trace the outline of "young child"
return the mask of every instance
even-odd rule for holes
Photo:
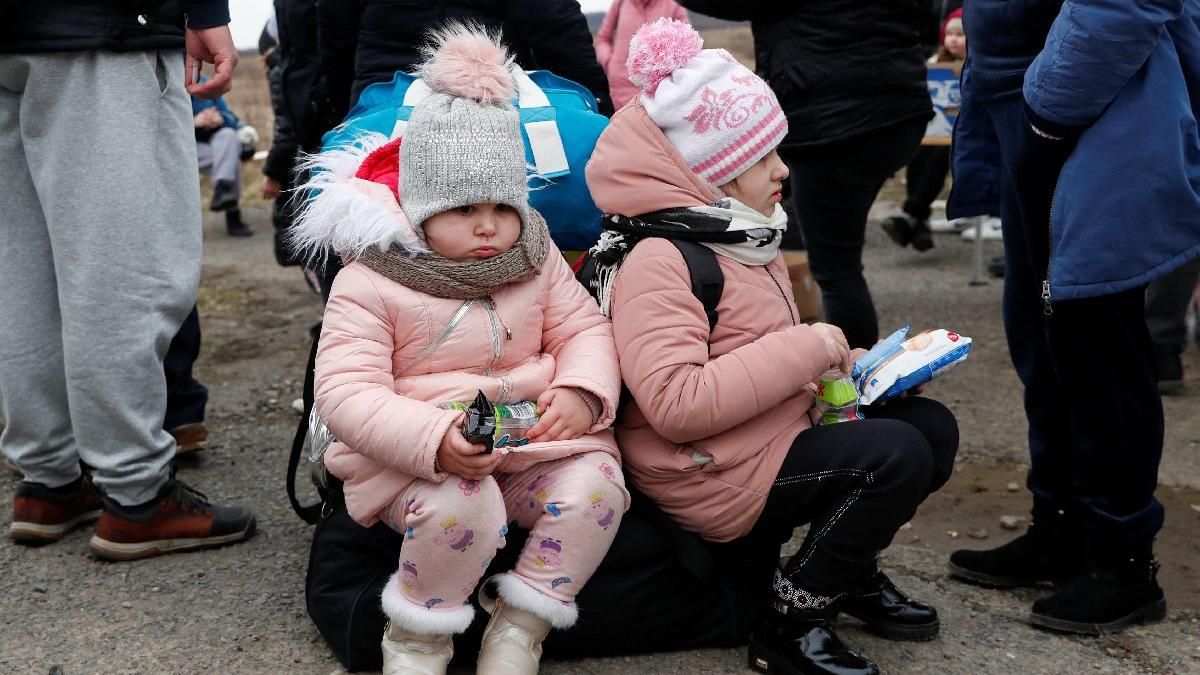
[[[880,226],[896,244],[902,247],[911,244],[915,250],[924,252],[934,246],[929,220],[932,210],[932,203],[942,191],[950,165],[950,148],[946,146],[929,146],[921,145],[906,168],[906,200],[902,206],[902,212],[883,221]],[[929,65],[944,64],[962,64],[965,59],[967,46],[962,20],[963,9],[959,8],[949,13],[942,24],[940,32],[941,41],[938,49],[928,61]]]
[[[574,599],[606,554],[627,504],[618,451],[610,431],[621,386],[611,328],[551,241],[545,222],[527,201],[526,165],[508,55],[495,38],[468,27],[452,26],[436,34],[420,74],[433,93],[415,106],[402,139],[363,138],[358,145],[316,157],[317,176],[307,187],[319,191],[296,224],[296,245],[313,254],[332,248],[349,261],[333,283],[316,362],[315,409],[336,439],[323,456],[328,471],[343,482],[348,513],[362,525],[383,521],[405,537],[398,569],[383,591],[382,608],[391,621],[383,640],[384,672],[444,672],[452,656],[451,635],[465,631],[473,618],[470,598],[512,523],[532,531],[516,568],[495,578],[498,596],[479,656],[479,673],[536,673],[546,632],[571,626],[578,616]],[[524,446],[487,452],[463,437],[463,413],[438,407],[445,401],[471,401],[480,390],[493,402],[535,401],[542,414]]]
[[[689,22],[687,11],[674,0],[614,0],[609,7],[595,36],[594,45],[597,58],[608,78],[611,98],[615,108],[619,109],[636,97],[639,91],[638,87],[630,81],[626,67],[631,37],[639,27],[658,18],[667,17],[684,22]]]
[[[664,19],[641,28],[632,41],[629,72],[643,93],[613,117],[587,166],[588,185],[609,229],[591,253],[597,262],[596,293],[612,316],[622,375],[633,399],[623,407],[616,431],[631,480],[682,526],[713,542],[734,542],[775,555],[797,525],[811,523],[805,545],[774,573],[774,608],[751,637],[750,666],[765,671],[875,673],[874,665],[845,646],[832,629],[838,610],[854,615],[885,637],[929,640],[939,631],[936,611],[903,595],[877,567],[877,556],[919,504],[950,477],[957,448],[957,426],[951,413],[939,403],[921,396],[863,409],[865,420],[815,427],[814,383],[829,368],[848,370],[854,357],[841,331],[830,324],[799,324],[779,243],[785,224],[780,192],[789,172],[774,150],[787,134],[786,118],[769,86],[722,50],[703,50],[700,37],[686,25]],[[692,289],[688,268],[678,249],[665,239],[692,241],[712,250],[725,280],[713,329]]]

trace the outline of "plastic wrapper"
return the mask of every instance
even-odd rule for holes
[[[859,393],[855,383],[851,376],[835,369],[827,372],[819,379],[816,406],[820,414],[819,425],[825,425],[863,419],[858,408]]]
[[[857,360],[851,372],[860,393],[859,403],[865,405],[894,399],[913,388],[930,381],[966,358],[972,346],[972,339],[944,329],[939,329],[923,332],[905,340],[908,330],[907,325],[886,338]]]
[[[468,403],[455,401],[441,404],[443,408],[463,411],[467,414],[463,424],[463,434],[469,442],[484,445],[489,453],[494,449],[518,447],[528,443],[527,433],[537,422],[540,416],[534,403],[525,401],[506,405],[493,405],[483,392],[479,392],[474,401]]]

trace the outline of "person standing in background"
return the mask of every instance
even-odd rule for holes
[[[790,169],[791,197],[808,252],[811,271],[821,290],[826,321],[842,328],[851,347],[870,347],[879,339],[876,311],[863,271],[862,256],[868,212],[885,181],[908,162],[919,145],[932,112],[920,35],[927,14],[918,0],[814,0],[792,3],[766,3],[737,0],[680,0],[687,9],[727,20],[749,20],[754,35],[757,67],[777,95],[789,121],[789,132],[778,152]]]
[[[88,547],[100,558],[124,560],[238,542],[255,533],[255,517],[245,509],[214,505],[173,475],[175,440],[163,428],[167,392],[163,360],[169,343],[196,302],[201,263],[201,213],[196,171],[196,146],[188,94],[213,99],[228,91],[238,58],[227,25],[230,18],[225,0],[123,3],[77,0],[66,13],[60,3],[9,4],[0,13],[0,184],[0,259],[0,417],[8,424],[0,436],[0,452],[25,475],[14,498],[10,536],[19,542],[46,543],[59,539],[76,526],[100,519]],[[200,83],[202,62],[215,63],[215,74]],[[95,469],[94,480],[81,472],[81,461]]]
[[[686,23],[690,23],[686,10],[674,0],[614,0],[607,11],[595,37],[594,43],[597,59],[607,74],[612,103],[615,109],[622,108],[639,93],[640,89],[630,81],[626,64],[629,53],[630,42],[634,34],[642,25],[663,17],[671,18]]]

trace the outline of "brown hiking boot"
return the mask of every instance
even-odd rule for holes
[[[28,544],[43,544],[57,541],[75,527],[95,520],[100,517],[102,510],[102,497],[85,474],[75,482],[59,488],[49,488],[42,484],[24,481],[18,484],[13,504],[13,519],[9,529],[9,534],[13,541]]]
[[[206,448],[208,433],[206,425],[202,422],[180,425],[168,431],[176,440],[176,455],[181,455]]]
[[[225,545],[246,540],[255,534],[256,520],[247,509],[212,505],[204,495],[174,478],[162,490],[156,499],[144,505],[129,507],[122,506],[108,499],[104,500],[104,510],[88,547],[96,556],[110,560],[131,560]]]

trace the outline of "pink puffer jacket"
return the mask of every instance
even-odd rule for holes
[[[716,256],[725,280],[712,339],[702,305],[692,292],[688,270],[678,250],[665,239],[648,239],[637,244],[621,266],[612,292],[611,310],[622,375],[634,399],[624,409],[616,427],[628,477],[684,527],[712,541],[727,541],[747,534],[754,525],[791,443],[816,420],[814,405],[815,380],[827,369],[828,359],[822,338],[811,327],[798,322],[786,267],[780,255],[768,266],[747,266],[721,255]],[[585,174],[596,204],[603,212],[633,216],[664,208],[706,205],[718,200],[714,190],[695,175],[636,101],[616,114],[599,141]]]
[[[664,16],[690,24],[687,11],[674,0],[614,0],[606,14],[597,32],[594,43],[597,58],[607,75],[610,88],[610,96],[616,109],[623,107],[637,96],[641,90],[629,80],[626,63],[628,58],[630,42],[633,36],[642,25]]]
[[[558,250],[552,248],[540,275],[530,280],[501,287],[489,299],[466,301],[437,298],[400,285],[356,262],[337,275],[326,310],[316,365],[316,410],[337,440],[325,453],[326,468],[344,482],[348,511],[357,522],[370,526],[414,479],[443,482],[448,476],[433,469],[437,449],[449,426],[459,424],[463,413],[438,408],[439,401],[472,400],[480,389],[493,401],[535,400],[550,387],[574,387],[591,393],[601,401],[604,410],[588,434],[574,441],[535,443],[511,450],[496,471],[513,473],[538,462],[599,450],[620,459],[610,427],[621,387],[610,323],[576,279]]]

